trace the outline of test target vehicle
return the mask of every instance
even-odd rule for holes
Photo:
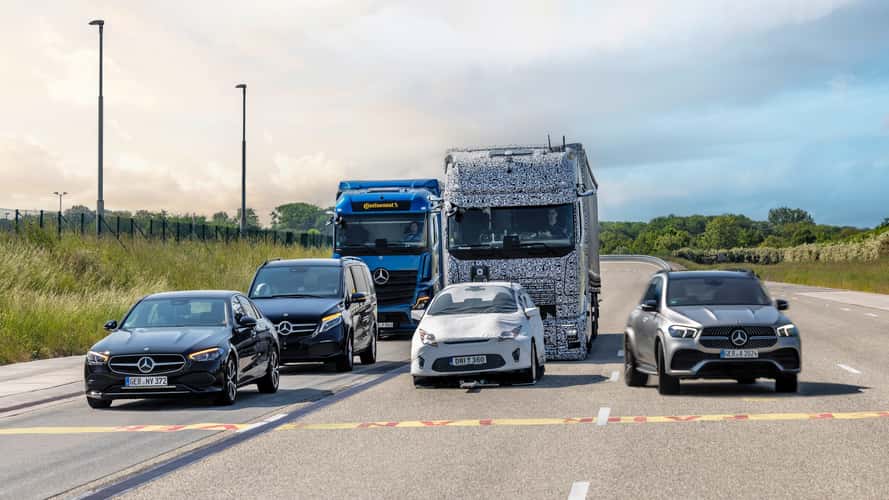
[[[643,386],[650,375],[657,376],[660,394],[678,394],[682,378],[734,379],[743,384],[754,384],[757,378],[774,378],[776,392],[797,392],[801,363],[801,343],[799,330],[781,311],[789,308],[785,300],[771,300],[754,273],[742,271],[694,271],[668,272],[662,271],[653,276],[640,303],[630,315],[624,336],[625,380],[629,386]]]
[[[483,381],[505,375],[521,383],[535,383],[543,374],[545,368],[544,333],[539,310],[521,285],[504,282],[464,283],[446,287],[433,299],[426,311],[414,311],[414,316],[420,323],[412,339],[411,352],[411,371],[416,387],[447,379]]]
[[[93,408],[108,408],[114,399],[132,399],[183,396],[210,396],[219,404],[228,405],[235,403],[239,388],[247,384],[257,384],[260,393],[275,393],[279,384],[279,343],[274,327],[247,297],[235,291],[182,291],[149,295],[135,304],[119,323],[114,319],[106,323],[104,328],[111,333],[91,347],[86,357],[84,371],[87,402]]]

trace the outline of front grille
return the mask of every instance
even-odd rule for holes
[[[317,323],[292,323],[288,321],[281,321],[275,325],[278,334],[286,336],[291,335],[308,335],[314,333],[317,327]]]
[[[111,357],[109,364],[111,371],[115,373],[129,375],[152,375],[170,373],[178,371],[185,365],[186,359],[180,354],[134,354],[132,355],[120,355]],[[154,364],[153,370],[144,372],[139,369],[139,361],[144,358],[150,358]]]
[[[750,349],[768,348],[774,346],[777,342],[777,337],[771,336],[773,337],[751,337],[746,344],[740,346],[736,346],[726,337],[700,337],[700,343],[701,345],[708,348],[731,349],[739,348]]]
[[[556,286],[555,281],[548,279],[535,279],[531,280],[520,280],[521,285],[530,296],[537,307],[545,306],[554,306],[556,303]]]
[[[433,370],[440,372],[478,371],[489,370],[499,368],[505,365],[505,361],[501,356],[494,354],[487,354],[486,358],[487,363],[483,365],[477,365],[461,366],[455,367],[450,364],[452,357],[437,358],[432,366]]]
[[[416,289],[417,279],[417,271],[413,270],[407,271],[389,271],[389,279],[387,283],[383,284],[379,284],[375,283],[375,291],[377,298],[377,303],[381,306],[412,303]]]
[[[739,329],[743,330],[751,337],[761,337],[776,336],[775,330],[773,327],[765,326],[742,326],[730,326],[708,327],[704,328],[701,333],[701,337],[730,337],[732,332]]]
[[[492,339],[468,339],[466,340],[453,340],[445,341],[442,343],[451,345],[460,344],[483,343],[485,343]]]

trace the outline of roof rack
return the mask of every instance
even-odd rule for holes
[[[360,261],[359,262],[363,261],[359,258],[354,256],[344,256],[340,258],[342,259],[340,260]]]

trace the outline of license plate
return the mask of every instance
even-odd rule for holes
[[[125,387],[148,387],[167,386],[167,376],[137,376],[135,377],[125,377]]]
[[[379,328],[387,329],[391,329],[395,327],[395,323],[393,322],[379,322],[378,324]]]
[[[720,357],[724,359],[753,359],[758,358],[758,352],[753,350],[731,349],[721,350]]]
[[[484,365],[487,363],[487,359],[485,355],[477,355],[473,356],[469,356],[453,357],[451,360],[451,365],[456,367],[459,366],[480,365]]]

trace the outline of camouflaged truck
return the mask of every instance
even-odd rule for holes
[[[446,274],[447,283],[496,280],[520,283],[532,297],[544,324],[547,360],[584,360],[598,332],[599,302],[601,288],[599,262],[599,228],[597,208],[597,185],[582,144],[567,144],[557,147],[545,146],[450,149],[445,158],[445,188],[443,197]]]

